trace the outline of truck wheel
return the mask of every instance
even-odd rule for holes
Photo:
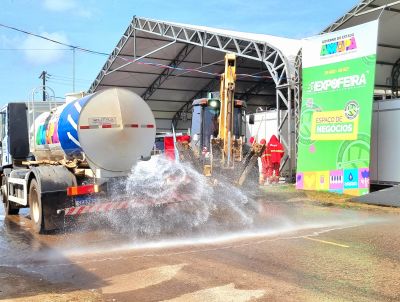
[[[6,216],[13,215],[17,215],[19,212],[19,208],[12,202],[8,200],[7,186],[7,182],[5,177],[3,177],[2,180],[1,194],[2,200],[4,204],[5,212]]]
[[[41,193],[40,188],[36,180],[32,179],[29,190],[29,196],[30,216],[33,223],[34,230],[38,233],[42,233],[45,231],[44,226],[43,213],[42,208],[41,197]]]

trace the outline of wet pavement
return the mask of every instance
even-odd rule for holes
[[[6,220],[2,209],[0,215],[0,298],[12,301],[400,301],[400,237],[398,233],[400,222],[398,215],[380,212],[323,207],[297,202],[259,198],[252,207],[258,211],[243,212],[239,211],[230,212],[225,209],[217,214],[211,213],[204,222],[188,227],[183,220],[173,226],[178,229],[160,229],[158,224],[151,225],[158,231],[136,232],[126,220],[121,220],[125,227],[117,227],[110,217],[108,223],[95,219],[89,219],[59,233],[44,235],[33,234],[27,211]],[[185,212],[192,220],[199,215]],[[167,218],[174,219],[170,212]],[[163,222],[167,217],[159,217]]]

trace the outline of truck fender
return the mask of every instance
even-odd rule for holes
[[[42,194],[47,193],[58,191],[66,191],[67,187],[72,186],[77,186],[77,181],[75,175],[71,172],[64,166],[53,166],[49,165],[47,166],[40,166],[31,168],[31,174],[28,176],[29,178],[34,177],[37,181],[40,187]]]

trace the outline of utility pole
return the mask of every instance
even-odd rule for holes
[[[71,92],[75,92],[75,62],[76,48],[74,47],[72,48],[73,56],[73,67],[72,65],[73,70],[72,74],[73,80],[72,87],[73,85],[73,91]]]
[[[39,77],[39,79],[42,79],[42,87],[43,85],[42,90],[43,94],[42,99],[44,101],[46,101],[46,81],[47,73],[46,71],[42,71],[42,72]]]

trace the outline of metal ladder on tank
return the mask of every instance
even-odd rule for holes
[[[30,152],[34,152],[37,150],[36,133],[36,125],[35,121],[38,116],[42,113],[47,112],[52,112],[57,106],[55,99],[55,94],[53,89],[47,86],[38,86],[32,90],[31,96],[28,102],[28,115],[27,113],[28,120],[28,124],[29,130],[28,128],[30,147]],[[35,101],[35,95],[39,93],[45,94],[45,102],[41,101]],[[48,106],[39,106],[42,108],[37,108],[34,103],[39,103],[47,103]],[[45,145],[44,144],[42,150],[49,150],[49,146]]]

